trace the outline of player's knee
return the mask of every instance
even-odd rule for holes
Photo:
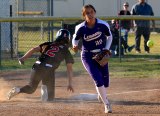
[[[105,89],[106,88],[109,87],[109,84],[104,84]]]
[[[97,81],[96,86],[99,87],[100,87],[104,85],[104,84],[99,82],[99,84]]]
[[[20,93],[24,93],[31,94],[35,92],[36,88],[37,87],[33,87],[29,85],[27,85],[25,86],[20,89]]]
[[[28,92],[28,94],[30,94],[34,93],[36,89],[31,88]]]

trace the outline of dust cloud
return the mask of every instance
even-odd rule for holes
[[[0,101],[8,100],[7,99],[7,94],[10,88],[9,85],[9,83],[3,79],[0,78]]]

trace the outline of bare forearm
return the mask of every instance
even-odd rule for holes
[[[72,70],[72,64],[70,63],[68,64],[67,65],[67,71],[68,81],[68,85],[67,90],[73,92],[74,92],[74,90],[72,84],[73,71]]]
[[[39,52],[40,50],[39,46],[34,48],[33,48],[28,51],[25,55],[20,58],[23,62],[24,61],[28,58],[32,56],[32,54],[36,53],[34,52]]]
[[[69,85],[72,85],[72,81],[73,73],[72,66],[71,65],[73,64],[68,64],[67,69],[68,82]]]

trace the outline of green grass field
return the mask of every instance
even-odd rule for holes
[[[110,68],[110,73],[111,77],[122,78],[120,77],[130,78],[128,77],[145,78],[152,77],[152,78],[156,77],[158,78],[160,74],[160,50],[159,42],[160,44],[159,34],[151,34],[151,38],[154,42],[154,47],[150,49],[151,53],[149,54],[145,54],[144,52],[143,45],[143,41],[144,39],[142,37],[141,44],[142,53],[140,54],[136,54],[134,50],[131,52],[126,54],[122,57],[120,58],[118,57],[110,58],[109,66]],[[4,71],[5,71],[29,70],[30,70],[33,63],[35,62],[36,58],[29,58],[25,63],[25,65],[21,66],[18,64],[17,59],[7,60],[2,60],[0,69],[2,73]],[[83,67],[80,58],[78,54],[76,57],[75,55],[75,63],[73,68],[77,75],[78,74],[87,74],[87,73]],[[63,72],[64,73],[66,69],[65,67],[65,63],[63,62],[62,62],[60,67],[56,70],[59,72]],[[129,45],[133,45],[134,43],[134,36],[135,35],[131,34],[129,36]],[[33,43],[33,41],[27,41],[26,37],[22,39],[24,40],[19,42],[21,42],[20,45]],[[19,50],[24,54],[25,50],[23,48]],[[32,45],[37,45],[42,41],[37,42],[35,40],[35,44]],[[35,33],[35,36],[39,34]],[[46,40],[46,39],[47,38],[43,39]]]

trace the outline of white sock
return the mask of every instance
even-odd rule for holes
[[[101,98],[104,104],[104,105],[109,104],[109,102],[107,98],[106,92],[106,88],[103,86],[99,87],[96,87],[96,89],[98,93],[98,96],[99,94]]]
[[[20,93],[20,88],[19,87],[15,87],[15,91],[18,93]]]
[[[99,93],[98,88],[96,85],[96,90],[99,97]]]
[[[43,101],[47,101],[48,99],[48,95],[47,86],[45,85],[41,85],[41,100]]]

